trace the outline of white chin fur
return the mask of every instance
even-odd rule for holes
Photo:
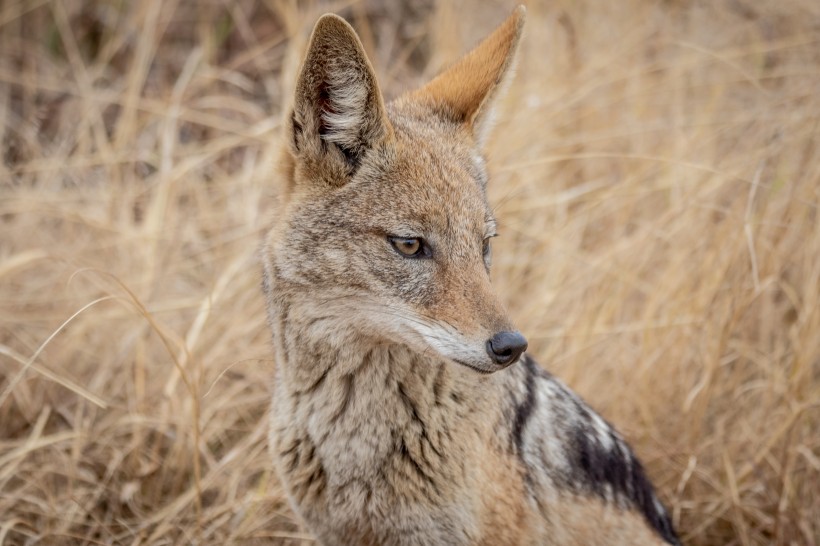
[[[485,342],[467,338],[448,325],[442,325],[419,319],[411,321],[405,321],[404,327],[413,331],[420,339],[424,345],[436,351],[439,355],[456,363],[483,373],[491,373],[499,370],[507,366],[500,366],[492,361],[486,352]]]

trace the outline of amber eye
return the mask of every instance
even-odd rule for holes
[[[429,249],[421,238],[392,237],[392,236],[387,238],[395,250],[404,257],[413,258],[430,257]]]

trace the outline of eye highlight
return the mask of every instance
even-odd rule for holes
[[[431,250],[424,240],[421,238],[413,238],[390,236],[389,235],[388,240],[393,248],[402,256],[408,258],[429,258],[432,254]]]

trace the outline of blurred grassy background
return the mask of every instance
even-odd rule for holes
[[[311,25],[325,11],[339,11],[360,31],[388,98],[425,80],[489,32],[512,8],[511,2],[371,1],[324,4],[277,0],[143,1],[5,0],[0,9],[0,544],[308,544],[311,539],[294,523],[266,454],[267,383],[274,365],[264,315],[256,250],[274,199],[279,123]],[[494,281],[540,362],[572,385],[630,438],[662,493],[687,545],[813,545],[820,542],[820,5],[816,0],[531,1],[519,69],[489,148],[491,193],[503,234],[495,246]]]

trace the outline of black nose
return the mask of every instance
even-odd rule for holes
[[[494,362],[501,364],[509,364],[513,362],[527,349],[528,343],[525,337],[520,332],[499,332],[486,342],[486,346],[487,352]]]

